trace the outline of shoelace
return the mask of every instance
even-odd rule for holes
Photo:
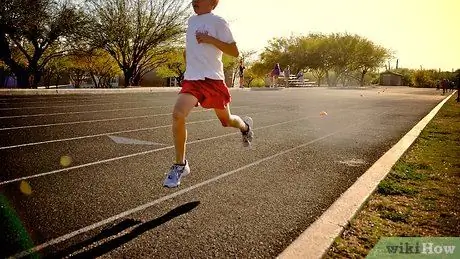
[[[179,178],[179,174],[181,170],[180,171],[180,166],[176,165],[174,165],[171,167],[172,173],[169,174],[168,179],[173,179],[174,176],[177,180]]]

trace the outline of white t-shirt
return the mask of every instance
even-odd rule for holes
[[[186,71],[184,77],[185,80],[203,80],[207,78],[218,80],[225,80],[223,69],[222,56],[223,52],[213,45],[204,43],[198,44],[195,36],[196,32],[203,32],[220,40],[227,43],[233,43],[235,41],[227,23],[223,18],[212,13],[209,13],[201,15],[195,15],[189,18],[186,36]]]

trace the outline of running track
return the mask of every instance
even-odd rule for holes
[[[0,143],[1,171],[0,175],[1,243],[0,257],[28,255],[27,248],[46,257],[62,257],[66,256],[120,258],[206,258],[210,257],[273,258],[281,252],[346,190],[368,168],[436,105],[444,98],[434,89],[402,88],[343,89],[308,88],[273,91],[234,90],[231,109],[234,114],[252,116],[255,124],[255,138],[252,149],[243,149],[238,131],[221,127],[212,111],[196,108],[188,119],[188,158],[193,172],[183,180],[180,189],[164,189],[161,184],[174,158],[170,128],[172,106],[176,97],[175,92],[34,96],[0,96]],[[327,116],[319,115],[326,110]]]

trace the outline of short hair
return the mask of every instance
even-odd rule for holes
[[[213,10],[214,9],[217,7],[217,6],[219,2],[219,0],[213,0],[214,4]]]

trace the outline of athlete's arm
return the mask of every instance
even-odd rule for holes
[[[236,42],[231,43],[227,43],[222,41],[207,34],[201,33],[197,33],[196,36],[198,43],[204,43],[213,45],[224,53],[231,56],[236,57],[240,56],[239,55],[239,51],[237,47]]]

